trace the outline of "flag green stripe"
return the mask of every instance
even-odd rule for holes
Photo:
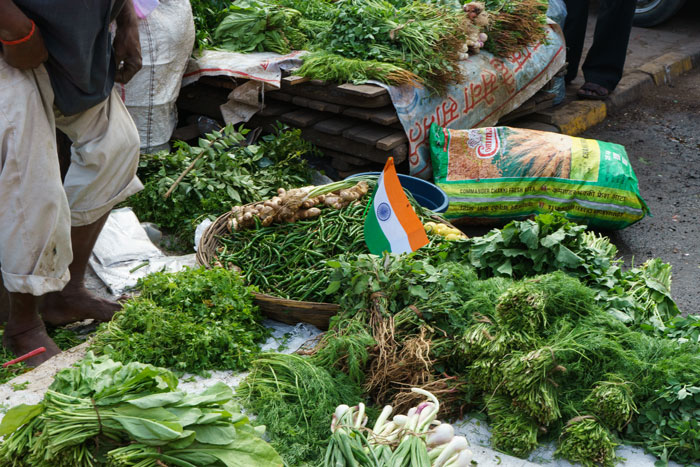
[[[369,249],[372,254],[380,255],[385,251],[391,251],[391,245],[380,226],[374,210],[374,199],[373,199],[365,220],[364,229],[365,241]]]

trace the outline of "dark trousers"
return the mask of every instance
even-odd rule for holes
[[[600,85],[611,91],[615,88],[622,77],[636,0],[600,0],[597,20],[594,35],[593,43],[582,66],[585,81]],[[570,82],[576,77],[583,49],[588,17],[589,0],[565,0],[567,8],[567,15],[564,27],[564,31],[567,47],[567,57],[568,63],[566,81]]]

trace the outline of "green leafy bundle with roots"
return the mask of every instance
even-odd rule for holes
[[[545,0],[485,0],[486,8],[492,15],[491,25],[488,31],[489,39],[485,44],[484,49],[498,56],[506,57],[538,42],[546,41],[546,15],[549,3]]]
[[[559,446],[555,455],[565,458],[573,462],[578,462],[587,467],[592,467],[597,465],[605,467],[611,467],[616,463],[615,448],[616,444],[612,439],[611,433],[593,417],[587,416],[582,416],[570,420],[562,432],[559,442]]]
[[[504,452],[518,457],[525,458],[538,446],[539,425],[535,420],[519,411],[510,397],[496,394],[496,395],[484,395],[486,409],[489,417],[492,436],[491,440],[494,447]]]
[[[525,354],[517,353],[502,363],[503,383],[504,390],[513,397],[513,404],[525,413],[534,418],[544,425],[548,425],[561,417],[556,389],[558,385],[553,379],[557,374],[565,372],[566,368],[556,363],[554,349],[545,347]]]
[[[603,381],[596,386],[588,397],[584,402],[588,407],[590,411],[594,414],[607,426],[620,431],[631,421],[637,410],[632,391],[630,387],[631,383],[622,381]]]

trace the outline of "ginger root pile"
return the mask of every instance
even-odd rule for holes
[[[285,190],[279,187],[278,195],[268,200],[243,206],[236,206],[232,208],[232,215],[229,220],[228,227],[229,232],[253,228],[258,225],[267,226],[278,223],[291,223],[300,220],[318,217],[321,213],[321,208],[328,207],[335,209],[341,209],[358,200],[368,193],[369,187],[365,181],[361,181],[349,188],[333,191],[313,197],[308,196],[313,186]]]

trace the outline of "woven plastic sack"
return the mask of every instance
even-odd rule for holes
[[[177,113],[176,102],[180,90],[182,78],[190,57],[195,38],[195,32],[190,0],[162,0],[150,14],[139,22],[139,32],[143,64],[142,68],[126,86],[118,85],[118,89],[138,129],[142,152],[149,153],[168,148],[167,144],[177,123]]]
[[[432,124],[430,131],[430,141],[432,164],[435,183],[447,193],[450,203],[445,215],[450,220],[460,219],[482,224],[497,223],[554,210],[563,211],[573,220],[606,229],[622,229],[642,219],[650,211],[638,191],[638,182],[624,148],[620,145],[547,132],[505,127],[492,127],[467,130],[451,130]]]

